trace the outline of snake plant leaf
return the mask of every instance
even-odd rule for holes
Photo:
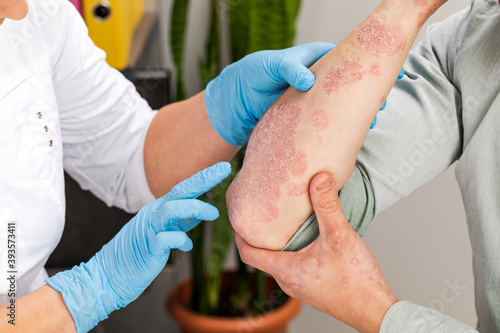
[[[218,208],[220,213],[219,217],[212,225],[212,234],[209,254],[207,274],[208,301],[210,312],[214,313],[217,309],[219,302],[221,275],[223,267],[228,255],[233,239],[233,230],[229,220],[226,202],[225,195],[230,184],[236,175],[240,168],[238,158],[231,161],[233,171],[229,177],[212,190],[213,194],[214,206]]]
[[[201,82],[203,87],[204,87],[213,79],[218,75],[220,71],[219,58],[219,26],[217,12],[217,4],[216,0],[211,0],[211,20],[209,33],[209,37],[207,41],[205,46],[206,52],[206,60],[199,60],[199,66]]]
[[[301,0],[282,0],[284,8],[285,18],[285,28],[283,32],[284,35],[283,40],[284,44],[283,47],[289,47],[293,45],[295,34],[296,28],[295,26],[301,6]]]
[[[191,252],[191,262],[192,282],[193,280],[192,289],[191,306],[193,311],[200,313],[207,313],[207,309],[206,302],[202,301],[203,297],[206,292],[206,286],[204,282],[204,268],[205,264],[204,247],[205,244],[204,239],[206,228],[205,222],[203,222],[189,232],[189,236],[195,245]]]
[[[249,16],[248,14],[251,1],[245,0],[228,0],[228,10],[229,14],[231,54],[233,61],[238,61],[246,55],[248,54],[249,34]]]
[[[229,14],[231,55],[234,62],[252,52],[268,49],[277,49],[286,48],[292,45],[295,32],[295,23],[300,7],[301,0],[225,0]],[[220,212],[220,216],[212,225],[207,265],[204,260],[203,228],[198,227],[190,233],[194,243],[193,256],[193,273],[194,287],[193,303],[194,309],[203,314],[214,314],[218,307],[220,291],[221,275],[233,238],[233,230],[229,221],[225,199],[225,194],[230,183],[241,166],[243,158],[242,152],[232,161],[233,172],[230,177],[207,194],[207,200],[216,206]],[[181,75],[178,81],[178,100],[183,99],[185,94],[182,72],[182,66],[184,38],[188,5],[188,0],[175,0],[173,9],[172,26],[172,48],[177,70]],[[200,77],[204,86],[220,72],[219,52],[219,24],[217,20],[217,9],[218,0],[212,0],[211,21],[209,36],[206,46],[206,60],[199,60]],[[259,291],[255,292],[258,301],[262,299],[264,288],[262,283],[257,283]],[[244,285],[240,284],[238,300],[249,298],[243,294]],[[240,278],[243,283],[246,279],[244,269],[240,269]],[[206,276],[202,273],[206,267]]]
[[[189,0],[175,0],[173,4],[170,30],[171,34],[171,48],[177,74],[177,85],[176,100],[179,101],[186,99],[186,91],[184,82],[183,65],[183,60],[185,40],[185,33],[187,26],[187,17],[189,5]]]
[[[239,60],[247,54],[261,50],[272,49],[280,49],[292,46],[295,33],[295,24],[301,5],[301,0],[229,0],[231,44],[231,48],[233,61]]]

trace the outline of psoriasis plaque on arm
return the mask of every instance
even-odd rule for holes
[[[389,27],[380,22],[376,17],[363,24],[358,34],[357,40],[361,46],[369,51],[372,55],[377,56],[383,54],[391,56],[405,49],[407,43],[404,31],[400,27],[396,26]],[[418,1],[426,1],[424,0],[415,0]]]
[[[321,110],[316,110],[312,113],[311,118],[312,124],[312,128],[314,132],[318,132],[322,130],[325,130],[328,126],[329,119],[328,114],[325,110],[319,109]]]
[[[381,67],[379,63],[374,62],[370,65],[370,69],[363,70],[364,67],[359,57],[354,59],[350,58],[346,59],[342,67],[332,66],[326,73],[323,85],[324,90],[329,94],[334,91],[339,91],[340,88],[349,86],[363,79],[368,74],[379,76],[380,75]]]
[[[296,148],[297,127],[303,115],[303,111],[300,105],[286,102],[275,106],[267,112],[255,128],[247,149],[244,162],[246,167],[253,171],[252,173],[246,172],[240,172],[233,181],[232,189],[228,195],[228,206],[230,219],[236,230],[239,222],[255,226],[263,222],[270,222],[279,217],[279,211],[276,203],[280,196],[280,187],[290,180],[290,176],[302,176],[306,171],[307,167],[305,151]],[[287,195],[298,196],[306,193],[308,187],[296,184],[288,188]]]

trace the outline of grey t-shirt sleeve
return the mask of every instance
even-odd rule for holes
[[[340,201],[344,215],[349,222],[352,228],[362,237],[374,216],[374,198],[372,189],[370,183],[365,176],[358,165],[349,178],[350,186],[342,188],[339,192]],[[297,251],[307,246],[317,238],[319,234],[319,226],[314,212],[305,222],[284,247],[281,251]]]
[[[478,332],[473,328],[453,318],[442,314],[432,309],[417,305],[407,301],[401,301],[394,304],[388,311],[385,316],[380,329],[380,333],[399,333],[403,332],[410,333],[457,333],[467,333]]]

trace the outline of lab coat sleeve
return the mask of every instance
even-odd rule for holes
[[[442,314],[435,310],[414,304],[407,301],[401,301],[394,304],[388,311],[382,323],[380,330],[381,333],[398,333],[402,332],[411,333],[425,332],[430,333],[468,333],[479,332],[466,324],[460,322],[453,318]]]
[[[58,0],[60,10],[51,28],[52,44],[52,59],[54,88],[59,108],[62,133],[65,169],[80,185],[84,189],[89,190],[107,204],[117,206],[129,212],[137,211],[145,204],[154,200],[146,180],[143,159],[143,148],[146,134],[150,123],[155,114],[144,100],[140,97],[132,83],[125,79],[122,74],[108,65],[105,60],[105,53],[96,47],[89,37],[87,29],[80,15],[68,1]]]

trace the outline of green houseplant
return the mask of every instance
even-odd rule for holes
[[[244,316],[260,314],[264,311],[269,311],[282,305],[287,298],[276,285],[272,286],[261,271],[255,271],[250,277],[248,267],[239,260],[238,270],[230,279],[228,274],[223,273],[223,265],[229,253],[233,239],[233,231],[228,218],[225,196],[228,187],[242,164],[244,153],[244,149],[231,161],[233,173],[228,179],[205,195],[205,200],[215,205],[220,211],[219,219],[210,225],[203,223],[189,233],[194,245],[192,256],[192,276],[190,309],[203,315],[218,316]],[[219,40],[220,24],[219,15],[227,15],[229,23],[231,60],[236,62],[247,54],[264,49],[280,49],[292,46],[295,30],[295,23],[300,7],[300,0],[226,0],[222,3],[218,0],[211,0],[211,22],[206,46],[206,58],[198,63],[203,88],[212,79],[218,75],[221,70]],[[189,0],[175,0],[173,6],[171,36],[173,54],[178,75],[177,84],[177,99],[180,100],[186,97],[182,72],[183,51],[188,10],[190,4]],[[229,293],[224,286],[229,279],[233,285]],[[273,300],[269,302],[269,295],[274,286]],[[272,329],[268,332],[281,332],[281,330]],[[295,313],[299,310],[297,302]],[[210,233],[210,237],[205,237],[206,233]],[[206,245],[206,238],[210,240]]]

